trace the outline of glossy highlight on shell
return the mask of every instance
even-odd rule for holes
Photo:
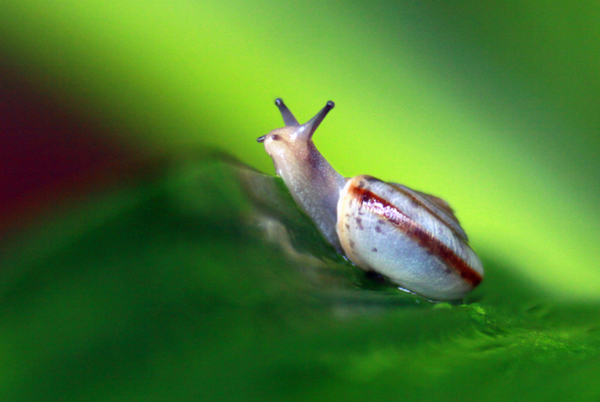
[[[368,176],[358,176],[349,180],[345,187],[338,205],[338,217],[337,232],[347,257],[358,266],[379,272],[405,288],[433,299],[455,299],[461,297],[481,282],[483,270],[477,257],[460,235],[433,212],[431,206],[416,200],[399,191],[389,184]]]
[[[277,174],[281,176],[298,205],[313,221],[326,240],[335,248],[363,270],[371,270],[384,275],[404,289],[435,300],[450,300],[459,299],[478,285],[483,279],[483,268],[480,260],[468,244],[468,238],[447,202],[437,197],[417,191],[396,183],[387,183],[367,175],[361,175],[348,179],[336,172],[315,147],[312,136],[327,114],[335,106],[331,101],[312,119],[301,125],[285,105],[280,98],[276,101],[286,125],[258,138],[273,160]]]

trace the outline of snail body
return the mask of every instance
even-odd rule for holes
[[[316,148],[312,140],[312,136],[329,111],[335,106],[330,100],[321,111],[305,124],[300,125],[280,98],[276,102],[286,126],[258,138],[274,162],[276,173],[281,176],[297,204],[310,217],[326,240],[337,250],[362,269],[371,270],[384,275],[404,289],[435,300],[452,300],[461,298],[480,283],[483,278],[483,268],[480,260],[468,244],[468,239],[450,207],[444,200],[395,183],[387,183],[367,175],[361,175],[348,179],[339,174],[327,161]]]

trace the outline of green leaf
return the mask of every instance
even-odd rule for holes
[[[433,303],[366,276],[329,248],[309,221],[296,207],[280,180],[255,171],[233,161],[206,155],[173,159],[163,164],[154,178],[116,189],[19,234],[3,249],[0,333],[0,399],[4,401],[33,400],[147,401],[238,400],[282,401],[331,400],[359,401],[370,400],[596,400],[600,395],[597,374],[600,369],[600,307],[596,305],[564,305],[536,294],[523,278],[512,277],[513,270],[484,257],[486,281],[462,303]]]

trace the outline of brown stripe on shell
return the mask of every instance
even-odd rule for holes
[[[455,224],[460,227],[460,223],[454,214],[454,212],[446,202],[441,198],[424,193],[412,190],[433,204],[438,208]],[[387,183],[410,199],[415,206],[420,206],[440,220],[444,222],[447,221],[435,211],[411,193],[398,185],[394,183]],[[456,235],[465,240],[468,240],[465,233],[460,233],[456,228],[451,225],[447,225]],[[441,202],[447,204],[442,206]]]
[[[349,190],[354,198],[364,207],[383,217],[429,252],[430,253],[437,256],[456,272],[463,279],[475,288],[482,280],[482,276],[470,266],[450,248],[430,234],[420,225],[408,217],[392,204],[368,190],[354,186],[350,186]]]

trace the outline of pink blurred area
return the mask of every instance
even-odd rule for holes
[[[98,123],[102,119],[90,119],[77,107],[67,107],[46,91],[42,90],[16,74],[0,70],[0,240],[12,230],[34,223],[39,219],[57,209],[64,208],[73,200],[88,197],[96,191],[133,174],[140,169],[139,162],[135,162],[135,151],[121,142]]]

